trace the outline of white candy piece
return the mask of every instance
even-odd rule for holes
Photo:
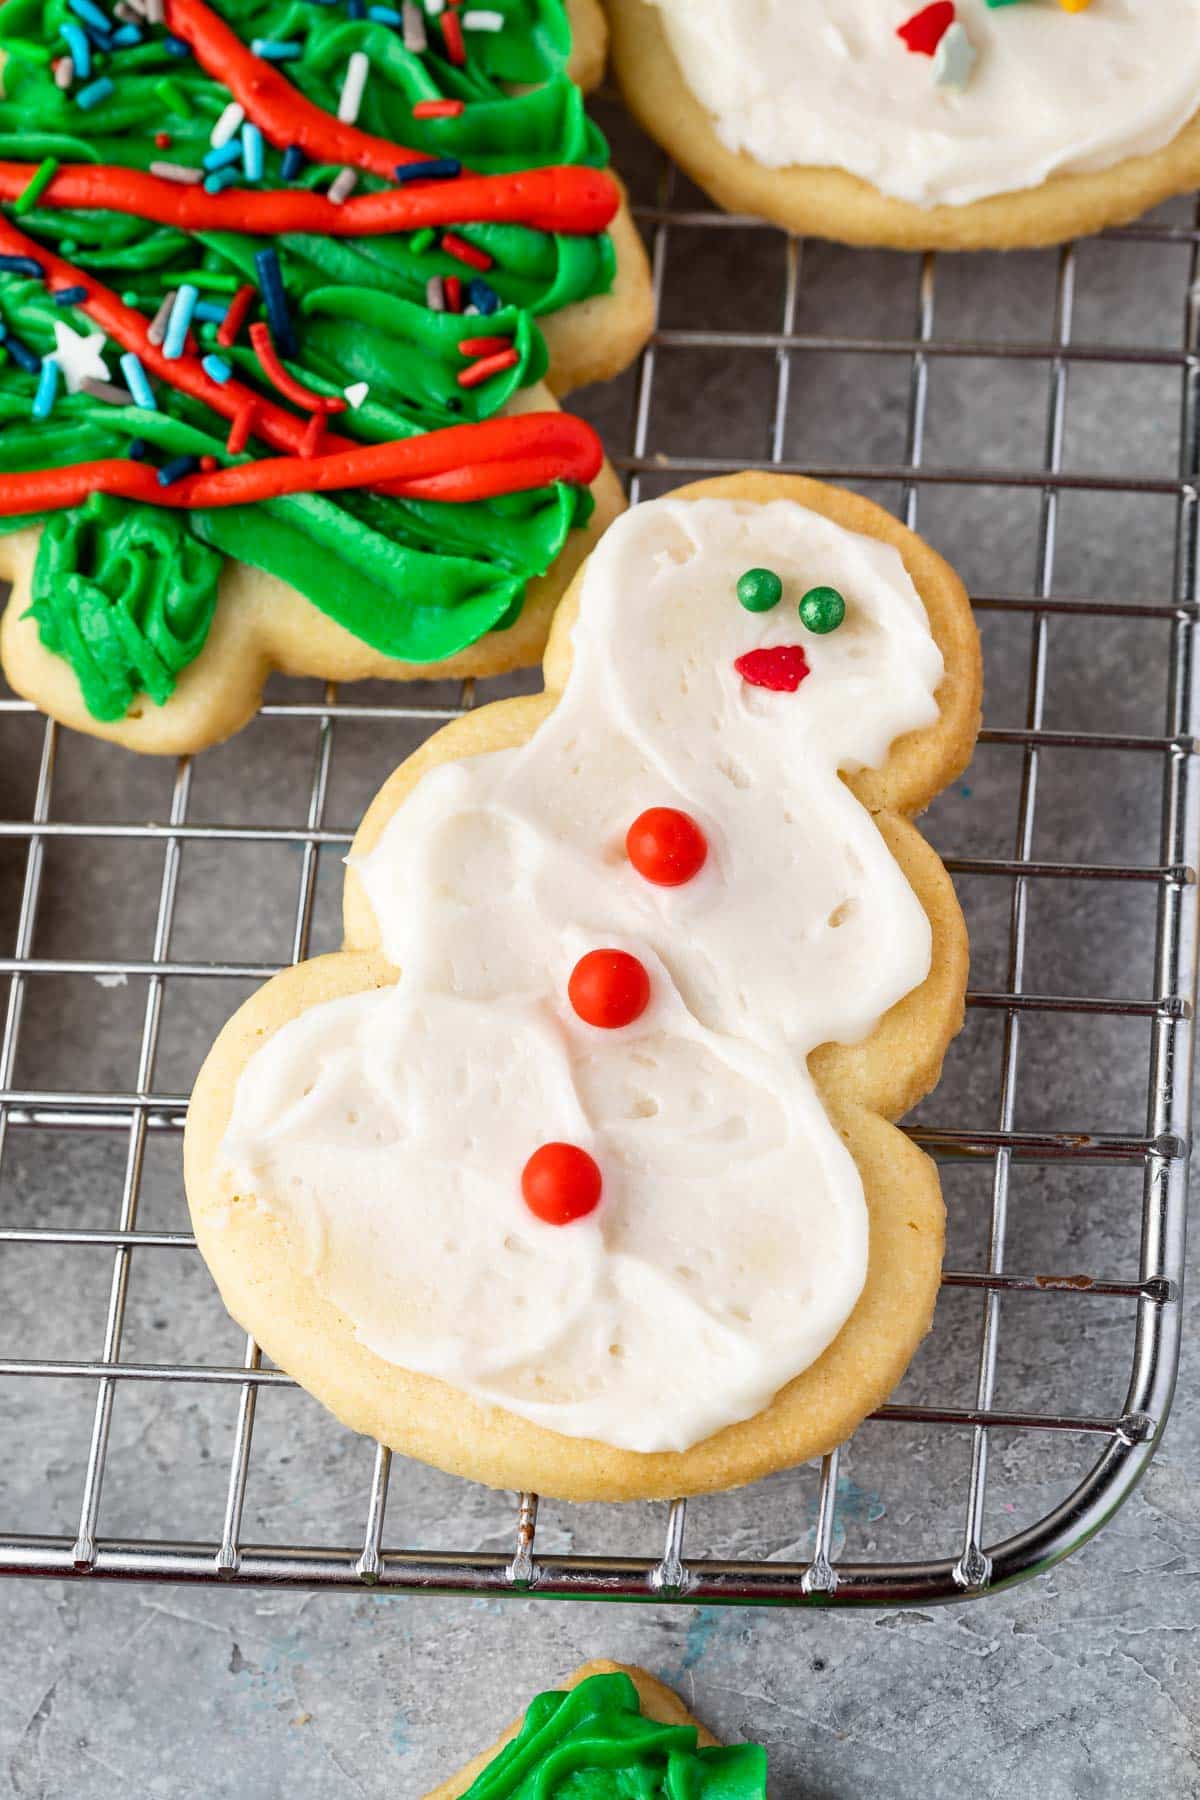
[[[963,90],[968,83],[977,58],[977,54],[962,23],[955,20],[947,29],[937,46],[933,64],[933,78],[936,85]]]
[[[55,343],[54,355],[68,392],[72,394],[79,392],[84,381],[89,380],[110,381],[110,373],[101,353],[108,340],[102,331],[92,331],[85,336],[76,332],[65,321],[56,319],[54,323]]]
[[[369,384],[365,381],[349,384],[343,391],[345,398],[352,409],[356,410],[363,404],[369,393]]]

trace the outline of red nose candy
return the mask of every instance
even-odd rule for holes
[[[910,52],[933,56],[941,39],[956,18],[954,0],[935,0],[897,27],[897,35],[903,40]]]
[[[521,1183],[523,1197],[531,1212],[543,1222],[558,1226],[566,1225],[592,1212],[600,1202],[602,1186],[600,1169],[594,1159],[580,1147],[566,1142],[550,1142],[539,1147],[528,1160],[522,1172]]]
[[[810,671],[803,647],[799,645],[784,645],[755,649],[735,659],[734,668],[748,684],[782,692],[795,692]]]
[[[701,828],[691,816],[674,808],[654,807],[640,814],[630,827],[626,837],[626,850],[630,863],[643,878],[657,885],[672,887],[687,883],[700,871],[707,857],[707,841]]]
[[[569,977],[568,994],[573,1009],[580,1018],[594,1027],[609,1029],[624,1027],[636,1020],[645,1010],[650,998],[650,981],[645,967],[637,957],[617,949],[599,949],[583,955]]]

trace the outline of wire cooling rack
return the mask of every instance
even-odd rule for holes
[[[505,1499],[361,1446],[232,1333],[187,1231],[178,1158],[188,1084],[216,1027],[257,980],[335,940],[341,858],[359,814],[388,768],[441,722],[476,703],[474,688],[275,686],[259,720],[231,746],[168,769],[64,734],[9,695],[0,705],[0,972],[9,985],[0,1046],[0,1572],[397,1590],[802,1604],[920,1602],[977,1595],[1046,1567],[1084,1541],[1131,1490],[1155,1451],[1171,1399],[1179,1343],[1197,921],[1194,659],[1200,459],[1200,215],[1189,202],[1101,240],[1043,255],[965,260],[877,256],[800,243],[754,221],[717,214],[613,114],[652,260],[660,326],[634,372],[586,399],[636,500],[700,475],[749,466],[817,474],[876,494],[960,562],[972,585],[985,639],[989,713],[975,767],[928,821],[968,908],[975,957],[967,1028],[912,1133],[942,1164],[952,1227],[936,1328],[902,1389],[839,1455],[733,1495],[661,1507],[569,1508]]]

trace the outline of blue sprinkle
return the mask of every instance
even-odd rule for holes
[[[143,366],[136,353],[129,351],[120,356],[119,364],[135,404],[147,410],[157,411],[157,401]]]
[[[347,0],[346,8],[347,16],[352,20],[362,20],[366,15],[365,0]]]
[[[453,179],[462,173],[462,163],[451,156],[424,160],[395,166],[394,173],[395,180],[401,185],[423,180],[442,179]]]
[[[88,25],[107,35],[113,31],[113,21],[93,0],[67,0],[71,10]]]
[[[218,147],[211,149],[203,156],[202,167],[208,171],[218,171],[240,161],[242,157],[242,148],[240,142],[235,138]]]
[[[126,22],[112,34],[112,48],[124,48],[136,45],[143,41],[143,35],[139,28],[131,22]]]
[[[479,278],[474,278],[467,284],[467,295],[468,303],[474,305],[480,314],[489,315],[499,310],[503,304],[499,295],[487,282]]]
[[[198,290],[192,283],[182,283],[176,293],[163,342],[163,357],[169,360],[176,360],[183,354],[186,338],[198,297]]]
[[[88,297],[88,291],[86,287],[79,285],[58,289],[53,292],[53,298],[56,305],[61,306],[75,305],[86,301]]]
[[[243,160],[247,179],[253,182],[260,181],[264,173],[264,145],[262,133],[258,126],[248,121],[243,125],[241,134]]]
[[[81,26],[71,21],[67,21],[61,26],[60,31],[71,58],[76,78],[85,81],[90,77],[92,66],[90,41]]]
[[[193,317],[198,321],[219,324],[223,322],[228,310],[227,306],[214,302],[201,300],[195,305]]]
[[[5,346],[13,360],[22,371],[29,374],[40,374],[43,359],[20,339],[9,332],[5,339]]]
[[[21,255],[0,255],[0,271],[7,273],[27,275],[40,279],[45,279],[44,265],[34,258]]]
[[[283,61],[299,59],[302,47],[296,42],[256,38],[251,41],[251,49],[254,54],[267,61]]]
[[[294,357],[297,348],[295,336],[287,306],[286,297],[277,253],[274,247],[269,246],[255,254],[255,264],[272,334],[281,353]]]
[[[178,59],[182,60],[191,56],[191,49],[186,40],[174,34],[168,34],[163,41],[163,47],[169,54]]]
[[[2,343],[8,338],[8,331],[7,326],[0,322],[0,343]]]
[[[209,354],[202,359],[202,366],[206,374],[215,382],[222,384],[231,379],[232,371],[231,365],[223,358],[215,354]]]
[[[148,453],[149,446],[147,440],[140,438],[132,439],[127,448],[127,455],[129,459],[136,461],[143,461]]]
[[[85,28],[90,40],[95,47],[106,52],[112,52],[114,45],[112,32],[101,30],[95,26],[90,25]]]
[[[34,419],[41,420],[48,418],[52,410],[57,393],[60,373],[58,365],[53,357],[46,357],[41,361],[38,383],[32,407],[32,415]]]
[[[367,9],[367,16],[370,20],[391,26],[400,26],[403,22],[402,15],[390,7],[383,5],[370,5]]]
[[[90,110],[109,97],[114,91],[114,83],[108,76],[102,76],[85,87],[77,90],[74,97],[77,105],[84,110]]]
[[[185,454],[171,459],[157,470],[157,480],[160,486],[167,487],[179,479],[196,471],[199,467],[199,460],[195,455]]]
[[[207,175],[203,183],[204,191],[210,194],[217,194],[229,187],[236,185],[241,179],[241,171],[230,167],[226,167]]]
[[[281,169],[281,177],[285,180],[295,180],[301,172],[305,161],[304,153],[298,145],[292,144],[287,146],[283,154]]]

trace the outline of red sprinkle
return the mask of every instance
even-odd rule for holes
[[[783,645],[755,649],[735,659],[734,668],[748,684],[782,692],[795,692],[810,671],[803,648],[799,645]]]
[[[231,455],[241,454],[246,447],[256,415],[256,406],[251,401],[237,413],[232,422],[226,442],[226,451]]]
[[[260,321],[250,325],[249,336],[257,358],[265,376],[284,398],[307,410],[319,413],[337,413],[346,410],[347,403],[343,396],[318,394],[298,381],[281,363],[276,352],[269,327],[265,322]],[[300,454],[313,454],[302,446]],[[305,443],[309,440],[306,432]]]
[[[462,312],[462,284],[459,278],[449,274],[443,280],[445,305],[448,312],[457,314]]]
[[[444,232],[441,241],[441,248],[459,260],[481,271],[489,270],[493,265],[494,260],[489,254],[452,232]]]
[[[466,356],[475,356],[488,355],[511,347],[511,339],[501,336],[482,336],[461,339],[458,346],[460,353]]]
[[[522,1172],[521,1183],[523,1197],[531,1212],[545,1223],[563,1226],[592,1212],[600,1202],[602,1186],[601,1172],[595,1160],[579,1146],[563,1142],[550,1142],[539,1147],[528,1160]]]
[[[258,289],[252,284],[247,283],[238,288],[217,331],[217,342],[224,347],[230,347],[234,344],[253,302],[258,296]]]
[[[510,348],[497,354],[483,357],[459,372],[456,378],[459,386],[465,388],[473,388],[481,384],[492,376],[517,365],[520,359],[519,354],[515,349]]]
[[[418,119],[458,117],[465,109],[465,104],[461,99],[447,98],[417,102],[412,109],[412,118]]]
[[[316,410],[310,415],[300,448],[299,454],[303,457],[311,458],[319,453],[326,422],[326,415]]]
[[[441,25],[447,55],[452,64],[462,67],[466,61],[464,41],[460,22],[452,11],[447,11],[442,14]]]
[[[643,878],[658,886],[674,887],[685,884],[696,876],[706,861],[708,846],[704,833],[693,818],[680,810],[667,807],[653,807],[640,814],[630,827],[626,836],[626,850],[630,863]]]
[[[215,455],[205,453],[200,458],[200,469],[202,473],[211,474],[218,468],[218,460]]]
[[[649,1003],[651,992],[649,974],[636,956],[618,949],[598,949],[585,954],[574,967],[568,982],[568,996],[573,1010],[584,1022],[601,1029],[624,1028],[641,1016]]]
[[[910,52],[933,56],[944,34],[955,21],[956,12],[953,0],[933,0],[932,4],[925,6],[897,28],[897,34],[905,43]]]
[[[165,149],[171,146],[172,140],[171,134],[164,131],[160,131],[155,134],[154,139],[155,146],[160,149]]]

